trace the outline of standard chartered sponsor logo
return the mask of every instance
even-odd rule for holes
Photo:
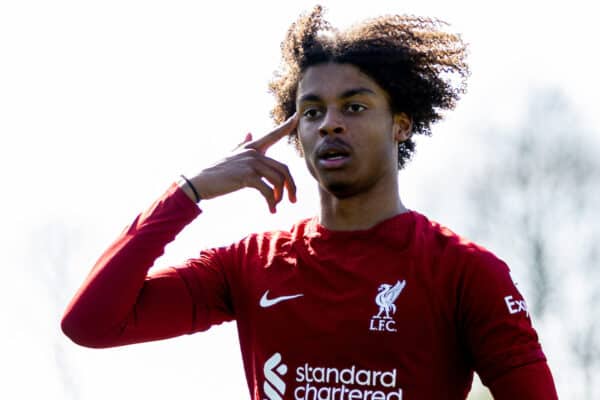
[[[383,370],[360,369],[353,365],[347,368],[341,368],[314,366],[306,363],[296,368],[295,386],[289,394],[293,394],[293,400],[402,400],[402,389],[397,386],[397,369]],[[265,378],[263,389],[267,400],[282,400],[286,392],[286,385],[282,378],[286,375],[288,368],[282,361],[281,353],[275,353],[265,362],[263,370]]]
[[[318,366],[314,367],[307,363],[296,369],[296,382],[300,384],[295,387],[294,394],[294,400],[402,400],[402,389],[397,387],[397,369],[379,371],[381,370],[360,369],[355,366],[342,369]]]
[[[283,395],[285,394],[286,386],[285,382],[280,378],[287,373],[287,366],[282,363],[282,358],[280,353],[274,353],[265,363],[263,369],[265,380],[263,384],[263,389],[269,400],[281,400]]]

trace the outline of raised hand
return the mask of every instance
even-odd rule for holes
[[[266,156],[267,150],[274,144],[291,133],[297,127],[298,117],[294,115],[266,135],[254,140],[251,134],[247,134],[244,140],[232,155],[203,170],[189,180],[203,199],[209,199],[233,192],[245,187],[251,187],[257,189],[265,198],[272,213],[276,213],[276,205],[282,200],[284,188],[288,193],[288,197],[291,202],[296,202],[296,187],[287,166]],[[180,185],[192,199],[194,197],[183,181]]]

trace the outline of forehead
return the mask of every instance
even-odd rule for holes
[[[303,74],[298,85],[297,100],[308,95],[323,98],[336,98],[349,91],[360,88],[364,88],[369,89],[377,95],[388,97],[385,92],[374,80],[364,73],[358,68],[350,64],[328,63],[309,67]]]

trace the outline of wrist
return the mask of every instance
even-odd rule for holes
[[[196,203],[197,203],[201,200],[201,196],[199,194],[197,189],[189,179],[183,175],[180,175],[180,179],[177,183],[178,185],[190,199]]]

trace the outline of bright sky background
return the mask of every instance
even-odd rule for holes
[[[217,327],[209,332],[169,341],[101,351],[80,348],[61,336],[58,325],[63,308],[102,251],[130,221],[183,172],[190,174],[227,154],[249,130],[258,136],[273,127],[268,115],[273,102],[265,87],[279,61],[279,45],[291,21],[315,2],[169,1],[17,1],[0,2],[0,180],[2,184],[0,240],[4,265],[0,293],[0,399],[66,399],[57,362],[65,364],[81,399],[248,398],[234,324]],[[400,177],[403,200],[411,208],[427,212],[428,203],[423,185],[459,181],[453,186],[460,191],[461,170],[472,168],[472,154],[486,139],[464,144],[460,134],[474,127],[497,125],[512,126],[523,110],[528,94],[538,87],[553,86],[562,89],[585,125],[598,126],[599,95],[597,41],[600,35],[596,11],[585,1],[385,1],[352,2],[323,1],[334,25],[344,25],[364,17],[390,13],[406,13],[444,18],[470,45],[472,75],[468,94],[446,121],[434,127],[434,138],[420,141],[416,159]],[[301,161],[284,142],[268,153],[274,158],[288,161],[299,188],[297,205],[284,202],[275,216],[270,215],[260,195],[248,190],[202,204],[205,213],[179,236],[156,266],[170,265],[196,255],[201,248],[228,243],[252,231],[290,227],[297,219],[316,213],[316,190]],[[460,215],[443,222],[460,231]],[[562,393],[570,393],[566,378],[557,382]]]

